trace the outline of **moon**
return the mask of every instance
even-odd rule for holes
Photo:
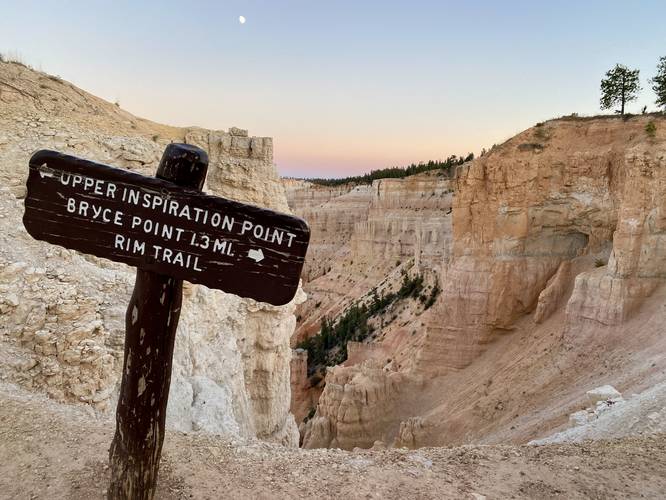
[[[241,15],[238,19],[240,24],[245,24],[246,20],[246,18],[245,17]]]

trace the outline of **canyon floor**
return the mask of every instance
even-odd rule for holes
[[[473,446],[438,448],[344,451],[333,449],[298,450],[256,441],[242,442],[209,435],[171,432],[166,435],[158,493],[159,499],[270,498],[537,498],[662,498],[666,488],[666,435],[659,435],[580,443],[537,446]],[[4,383],[0,388],[0,498],[56,498],[87,499],[104,498],[109,475],[106,458],[114,424],[108,419],[99,420],[80,407],[64,406]]]

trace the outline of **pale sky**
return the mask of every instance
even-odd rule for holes
[[[16,54],[33,66],[63,78],[142,117],[172,125],[225,129],[231,126],[247,128],[252,135],[271,136],[275,141],[275,161],[281,174],[307,177],[352,175],[384,167],[480,151],[540,121],[572,112],[599,114],[599,83],[604,73],[618,62],[640,70],[643,90],[638,101],[628,105],[628,112],[639,112],[643,105],[655,110],[654,96],[646,80],[654,74],[659,56],[666,56],[666,4],[663,0],[623,1],[600,0],[544,2],[538,1],[379,1],[314,0],[148,1],[0,1],[0,52]]]

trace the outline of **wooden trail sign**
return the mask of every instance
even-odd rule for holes
[[[152,499],[155,494],[164,434],[175,337],[181,308],[183,279],[276,305],[286,304],[295,294],[309,239],[309,230],[305,222],[298,218],[200,193],[206,177],[208,158],[204,150],[184,144],[170,144],[165,150],[155,179],[51,151],[39,151],[31,158],[23,225],[34,238],[138,267],[134,289],[126,314],[126,334],[122,378],[116,415],[116,431],[109,452],[111,480],[107,495],[111,499]]]
[[[309,240],[309,227],[300,218],[205,194],[162,179],[149,177],[51,151],[43,150],[34,154],[30,160],[25,205],[24,226],[34,238],[162,274],[276,305],[283,305],[290,301],[296,292]]]

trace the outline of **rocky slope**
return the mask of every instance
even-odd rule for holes
[[[528,444],[542,444],[568,442],[581,442],[587,440],[610,439],[627,436],[661,434],[666,434],[666,382],[661,382],[638,394],[631,394],[626,398],[611,386],[603,386],[587,392],[588,400],[588,407],[573,413],[568,417],[571,427],[542,439],[532,441]]]
[[[125,308],[134,283],[131,268],[32,240],[22,227],[21,218],[28,159],[36,149],[52,149],[152,175],[165,145],[172,141],[192,143],[207,150],[211,161],[205,190],[215,194],[288,212],[284,191],[272,163],[272,139],[248,136],[247,131],[232,129],[228,132],[163,126],[133,116],[118,107],[93,96],[60,79],[17,64],[0,62],[0,301],[0,377],[47,394],[57,401],[87,403],[99,411],[113,410],[122,359]],[[305,298],[301,291],[289,306],[274,307],[197,286],[186,286],[177,339],[167,425],[182,430],[203,430],[270,439],[293,445],[297,443],[297,430],[289,409],[289,339],[295,327],[294,307]]]
[[[410,446],[475,442],[527,441],[567,425],[568,414],[580,408],[586,390],[609,382],[625,391],[639,391],[666,378],[665,300],[666,260],[666,118],[652,115],[624,119],[617,117],[552,120],[525,131],[456,172],[451,218],[422,217],[441,237],[442,245],[432,245],[430,264],[437,273],[442,291],[433,307],[420,315],[410,348],[379,336],[370,352],[383,351],[384,359],[365,357],[328,370],[316,413],[304,429],[304,446],[370,447],[375,440]],[[367,243],[352,244],[348,261],[402,249],[402,241],[391,238],[391,245],[366,222]],[[645,128],[650,120],[656,125],[657,133],[651,136]],[[418,247],[419,236],[410,235],[408,248]],[[391,210],[386,211],[383,232],[391,225]],[[321,278],[304,286],[313,290]],[[308,325],[307,315],[299,325]]]

